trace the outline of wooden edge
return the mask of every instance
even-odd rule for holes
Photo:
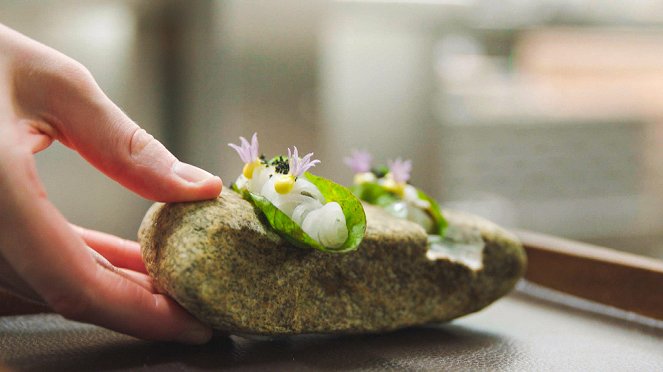
[[[46,313],[53,312],[47,307],[22,298],[12,294],[0,288],[0,316],[25,315],[31,314]]]
[[[520,238],[528,255],[528,267],[524,277],[531,282],[562,292],[653,318],[663,320],[663,261],[578,242],[536,233],[521,231],[515,231],[516,235]]]

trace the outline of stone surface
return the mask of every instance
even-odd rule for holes
[[[444,211],[450,225],[463,229],[478,229],[486,244],[483,253],[483,268],[476,270],[446,259],[430,260],[426,258],[427,235],[418,225],[394,218],[377,208],[366,206],[367,228],[365,239],[357,251],[343,254],[326,253],[291,246],[265,225],[252,205],[231,191],[225,190],[217,200],[189,203],[155,204],[147,213],[139,231],[139,238],[148,271],[155,279],[156,284],[197,317],[217,329],[233,333],[276,335],[307,333],[358,333],[386,331],[425,323],[446,321],[481,309],[510,291],[525,270],[525,253],[516,238],[493,224],[475,217]]]

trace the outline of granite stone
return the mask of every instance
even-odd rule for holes
[[[427,236],[424,230],[414,223],[394,218],[378,208],[366,205],[367,227],[365,238],[357,250],[349,253],[330,253],[294,247],[272,231],[252,205],[230,190],[226,190],[215,200],[185,203],[154,204],[148,211],[139,229],[139,239],[147,269],[157,285],[195,316],[216,329],[232,333],[263,335],[283,335],[307,333],[374,333],[433,322],[444,322],[479,310],[509,292],[524,272],[526,259],[522,246],[512,234],[483,219],[450,211],[443,211],[451,226],[458,229],[473,229],[479,232],[484,243],[482,268],[476,269],[450,259],[427,259]]]

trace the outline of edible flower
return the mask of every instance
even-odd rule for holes
[[[351,168],[354,173],[361,173],[370,172],[371,168],[371,164],[373,159],[371,154],[364,150],[356,150],[355,148],[350,156],[344,158],[344,163]]]
[[[241,159],[245,164],[242,173],[247,179],[252,179],[254,169],[262,163],[259,157],[258,149],[259,143],[258,145],[257,133],[254,133],[250,143],[243,137],[240,136],[240,145],[227,144],[236,151]]]
[[[408,180],[409,180],[412,167],[412,163],[411,160],[404,160],[399,157],[395,160],[389,160],[388,165],[389,171],[385,177],[385,180],[383,186],[386,188],[402,197]]]
[[[359,184],[375,182],[377,178],[371,170],[371,164],[373,159],[371,154],[364,150],[353,150],[351,156],[345,157],[343,162],[349,167],[350,167],[354,174],[354,183]]]
[[[409,183],[412,167],[412,160],[403,160],[400,156],[394,160],[388,160],[388,166],[370,167],[370,155],[364,151],[353,151],[352,156],[345,159],[345,163],[355,171],[354,180],[352,191],[356,196],[367,203],[379,206],[389,213],[399,218],[403,218],[421,225],[429,233],[443,236],[447,224],[436,201],[422,191]]]
[[[299,158],[297,146],[293,146],[294,150],[292,151],[288,147],[288,162],[289,168],[287,174],[280,175],[278,179],[274,182],[274,187],[277,193],[282,194],[286,194],[291,191],[297,178],[320,162],[320,160],[310,160],[314,153],[309,153],[302,158]]]
[[[300,158],[297,147],[288,148],[287,157],[281,155],[268,159],[263,155],[259,156],[257,134],[254,133],[250,142],[241,136],[239,144],[228,144],[237,152],[245,167],[230,188],[239,194],[255,206],[273,229],[290,243],[299,247],[317,249],[324,252],[346,252],[356,250],[362,241],[366,228],[366,219],[362,204],[348,189],[327,179],[313,175],[307,171],[321,162],[313,158],[313,152]]]

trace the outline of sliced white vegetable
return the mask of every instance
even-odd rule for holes
[[[420,225],[428,232],[432,232],[434,225],[433,219],[426,211],[421,209],[417,206],[406,201],[399,201],[388,205],[385,209],[387,212],[398,218],[405,219],[416,223]]]
[[[272,202],[275,206],[287,215],[292,218],[294,211],[298,206],[303,204],[306,205],[311,204],[311,202],[316,202],[318,206],[322,205],[315,199],[309,196],[304,195],[300,194],[290,193],[286,194],[278,194]]]
[[[297,206],[294,210],[291,217],[294,222],[301,226],[302,226],[304,220],[308,215],[312,211],[322,208],[322,204],[317,200],[311,198],[310,200]]]
[[[321,193],[315,185],[302,177],[298,177],[296,181],[291,192],[291,193],[302,194],[311,196],[319,201],[323,204],[325,203],[325,199]]]
[[[325,222],[322,218],[322,208],[310,211],[306,217],[303,221],[301,226],[303,231],[305,232],[315,240],[320,241],[319,236],[319,230],[321,226]]]
[[[335,202],[331,202],[324,205],[322,209],[324,213],[325,225],[321,228],[319,236],[322,244],[326,246],[335,248],[340,246],[345,242],[348,237],[348,231],[344,214],[339,204]]]
[[[241,175],[236,179],[235,184],[235,185],[238,189],[242,189],[246,187],[249,181],[243,174],[239,174]]]
[[[273,167],[269,167],[262,164],[255,167],[254,172],[253,170],[252,178],[249,183],[248,188],[249,191],[255,194],[259,194],[264,186],[269,180],[274,173]]]
[[[427,209],[431,207],[431,205],[429,201],[420,198],[417,190],[414,186],[410,185],[406,185],[404,191],[403,199],[419,208],[423,209]]]
[[[348,234],[345,217],[339,204],[335,202],[331,202],[326,204],[321,208],[310,212],[303,221],[302,228],[307,234],[317,240],[323,245],[331,248],[335,248],[341,246],[347,238]]]
[[[279,174],[275,172],[274,167],[261,164],[254,169],[251,180],[241,175],[237,178],[236,184],[238,188],[245,188],[252,193],[260,195],[269,200],[273,205],[291,218],[312,238],[328,248],[336,248],[342,246],[348,238],[348,231],[344,214],[339,204],[335,202],[325,203],[325,198],[314,184],[302,177],[296,180],[291,191],[286,194],[279,194],[274,187]]]
[[[275,189],[274,185],[278,174],[274,174],[273,176],[266,181],[261,189],[258,194],[266,198],[274,205],[279,195]]]
[[[408,207],[406,202],[404,201],[399,201],[388,205],[385,209],[387,212],[398,218],[405,219],[407,219],[408,211]]]

